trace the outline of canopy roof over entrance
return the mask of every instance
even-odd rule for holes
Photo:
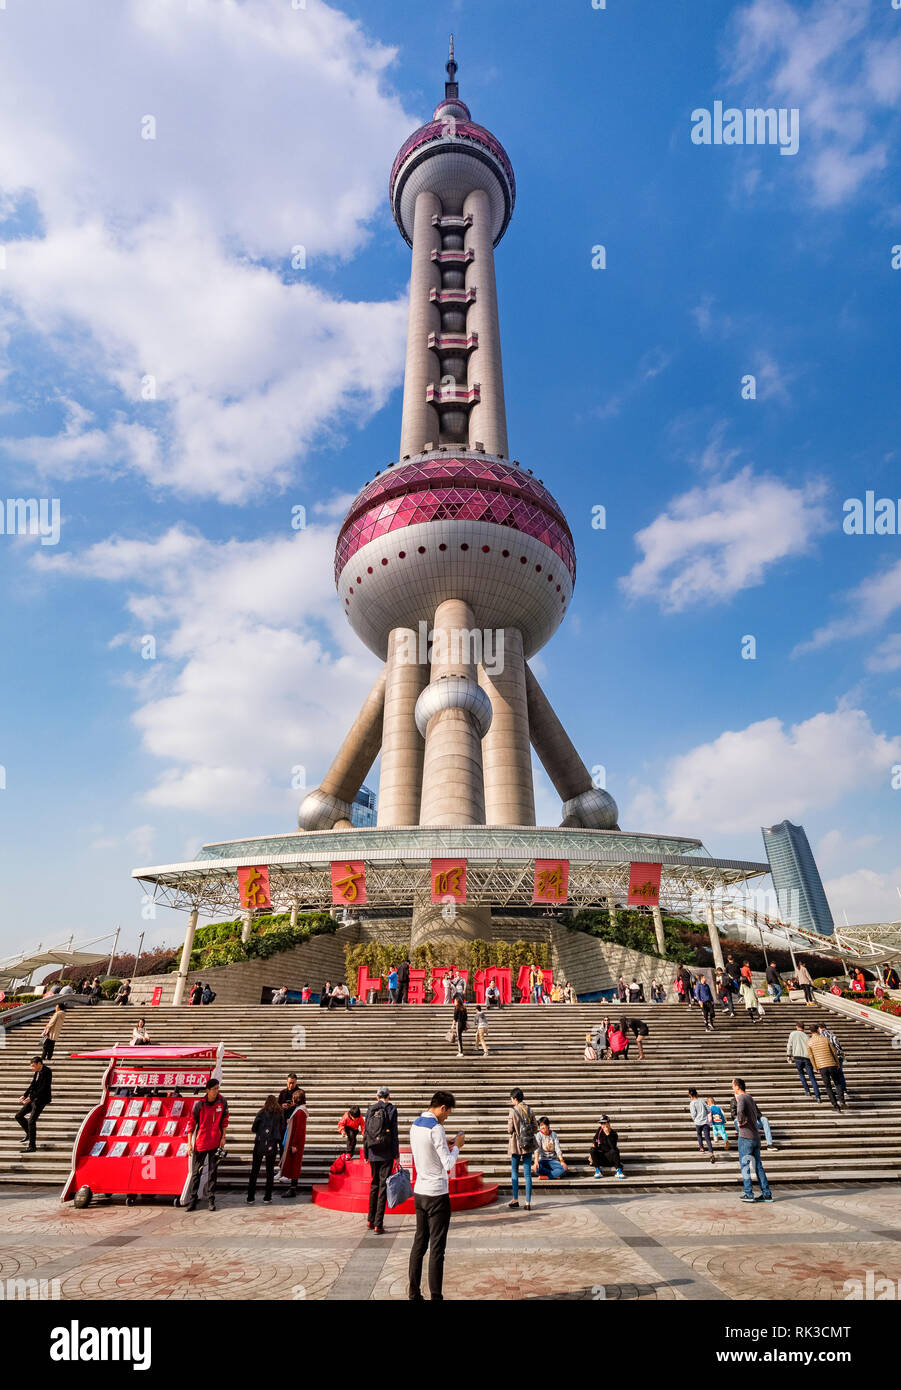
[[[701,841],[682,837],[556,827],[465,826],[376,828],[300,833],[204,846],[196,861],[134,870],[132,875],[158,903],[177,908],[238,915],[242,911],[237,878],[239,867],[268,865],[272,911],[328,909],[332,906],[330,862],[345,859],[365,861],[367,910],[410,907],[429,893],[429,863],[432,858],[464,858],[467,862],[467,899],[470,903],[503,907],[532,905],[534,859],[569,860],[568,907],[604,906],[609,896],[622,900],[628,890],[630,862],[661,863],[661,902],[671,910],[685,909],[699,898],[708,898],[747,880],[770,873],[768,864],[708,857]]]

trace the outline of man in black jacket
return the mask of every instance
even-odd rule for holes
[[[390,1102],[390,1089],[386,1086],[380,1086],[377,1092],[377,1100],[367,1109],[363,1132],[363,1157],[370,1164],[371,1176],[368,1215],[368,1228],[378,1234],[384,1234],[384,1215],[387,1197],[387,1182],[399,1154],[398,1113],[396,1107]]]
[[[398,967],[398,1002],[402,1004],[408,1003],[410,963],[405,957]]]
[[[52,1072],[50,1068],[44,1064],[40,1056],[36,1056],[31,1059],[32,1079],[21,1099],[22,1107],[15,1115],[16,1121],[25,1132],[25,1138],[21,1141],[27,1153],[36,1151],[36,1123],[43,1110],[51,1101]]]
[[[590,1148],[591,1161],[595,1168],[594,1177],[601,1178],[603,1167],[614,1167],[617,1178],[621,1179],[625,1177],[620,1153],[618,1147],[618,1133],[613,1130],[608,1115],[602,1115]]]

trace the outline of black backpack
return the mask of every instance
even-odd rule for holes
[[[387,1108],[382,1102],[370,1107],[367,1113],[364,1128],[364,1145],[368,1150],[385,1147],[388,1143],[390,1135],[390,1129],[387,1112]]]

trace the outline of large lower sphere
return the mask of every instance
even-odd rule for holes
[[[386,657],[389,633],[395,628],[430,624],[440,603],[452,598],[465,601],[472,609],[476,628],[496,630],[510,626],[521,630],[526,658],[541,648],[557,629],[571,600],[575,578],[575,550],[565,517],[548,490],[525,470],[489,454],[432,452],[390,468],[363,489],[350,508],[339,535],[335,563],[336,587],[350,624],[364,643],[381,658]]]

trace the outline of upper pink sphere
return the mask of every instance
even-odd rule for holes
[[[447,214],[460,212],[466,195],[477,187],[488,192],[492,210],[492,232],[495,245],[500,241],[512,215],[516,193],[513,168],[504,148],[491,132],[472,121],[468,107],[457,98],[445,98],[436,109],[432,120],[418,129],[404,142],[393,163],[389,183],[389,197],[395,221],[408,244],[412,246],[413,214],[416,196],[424,190],[437,193]]]

